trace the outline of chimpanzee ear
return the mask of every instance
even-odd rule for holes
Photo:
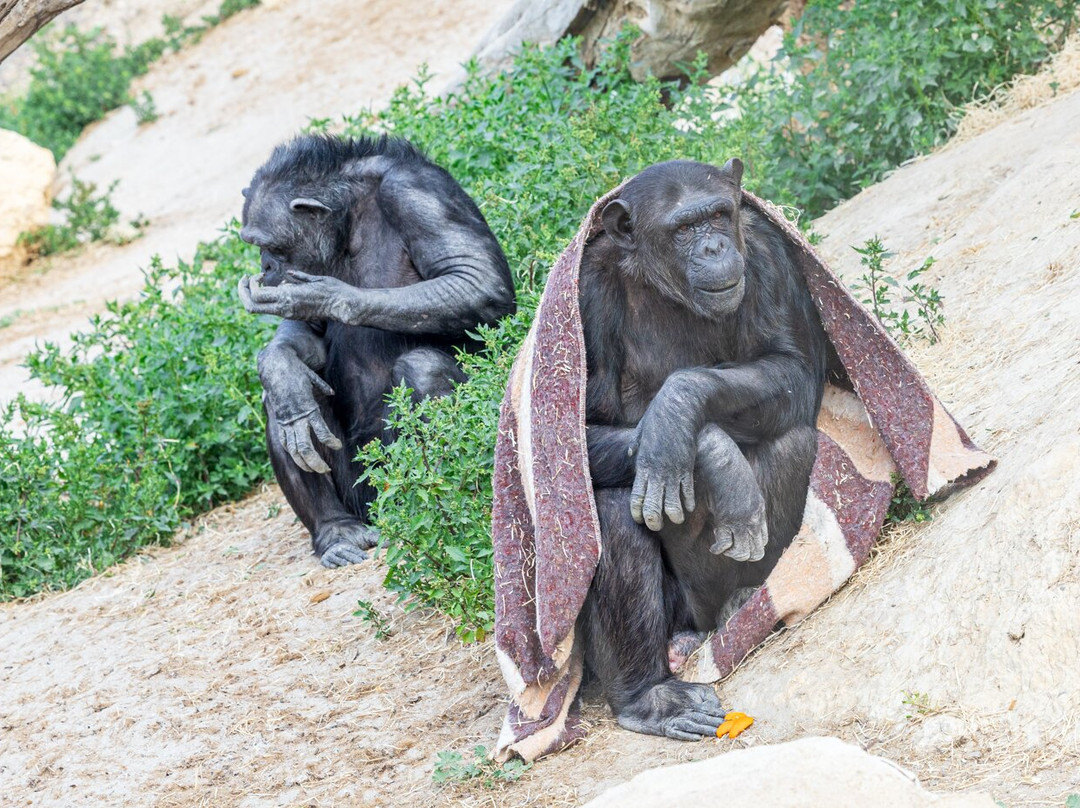
[[[741,186],[741,180],[743,175],[744,167],[743,162],[738,158],[730,158],[723,167],[723,171],[732,175],[736,186]]]
[[[295,212],[299,211],[316,214],[330,212],[331,208],[320,201],[312,198],[293,198],[290,203],[290,209]]]
[[[619,247],[625,250],[633,250],[635,245],[632,233],[632,227],[629,207],[621,199],[614,199],[606,205],[601,215],[605,231],[615,242]]]

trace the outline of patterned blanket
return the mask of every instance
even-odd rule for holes
[[[503,761],[515,754],[530,761],[570,745],[585,734],[574,702],[583,672],[582,650],[575,642],[575,624],[602,549],[588,462],[584,421],[586,378],[585,348],[578,299],[578,274],[585,244],[602,230],[600,211],[620,191],[618,187],[595,203],[580,229],[552,269],[532,327],[516,359],[502,405],[495,457],[493,525],[496,598],[496,654],[513,698],[494,754]],[[830,596],[865,561],[884,521],[898,474],[919,500],[976,481],[993,469],[995,461],[971,442],[877,320],[858,303],[777,208],[745,191],[742,201],[768,217],[796,247],[797,262],[854,392],[829,384],[818,421],[818,448],[801,529],[762,587],[712,636],[680,675],[692,681],[714,682],[726,675],[781,622],[792,626]]]

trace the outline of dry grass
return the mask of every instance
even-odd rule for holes
[[[1039,107],[1060,96],[1080,87],[1080,32],[1071,35],[1066,41],[1062,49],[1052,57],[1048,65],[1037,74],[1019,77],[1010,83],[996,88],[986,99],[966,105],[958,128],[949,145],[962,143],[1025,111]]]

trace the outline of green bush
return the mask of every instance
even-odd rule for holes
[[[145,90],[137,99],[131,96],[129,88],[133,79],[146,73],[150,64],[168,50],[178,50],[189,42],[197,41],[208,29],[241,10],[257,5],[260,0],[223,0],[217,14],[204,17],[205,25],[183,26],[177,17],[163,16],[165,35],[132,47],[120,48],[114,39],[99,28],[84,32],[70,24],[57,33],[52,25],[45,28],[28,43],[37,58],[25,96],[0,102],[0,127],[16,131],[52,151],[58,162],[77,140],[85,126],[102,118],[110,111],[126,104],[134,106],[140,124],[157,118],[152,97]]]
[[[784,51],[769,71],[761,72],[738,99],[747,116],[757,121],[761,148],[771,156],[767,168],[771,183],[790,194],[813,217],[878,180],[899,164],[944,142],[956,128],[959,106],[985,95],[1017,74],[1034,71],[1061,42],[1077,19],[1077,4],[1055,0],[915,0],[903,3],[861,0],[854,2],[811,2],[793,32],[784,38]]]
[[[0,127],[16,130],[36,143],[50,149],[58,161],[78,138],[85,126],[103,117],[107,112],[130,101],[129,87],[133,78],[146,72],[148,65],[164,51],[164,42],[156,39],[141,46],[120,51],[114,39],[97,29],[85,33],[70,25],[54,36],[49,28],[30,42],[38,61],[31,71],[31,81],[25,96],[0,107]]]
[[[111,195],[117,183],[113,182],[103,194],[97,195],[97,184],[80,181],[73,177],[71,191],[65,200],[54,200],[53,207],[65,214],[65,221],[61,224],[48,224],[33,230],[20,233],[17,242],[26,247],[33,256],[46,256],[74,249],[85,242],[103,240],[119,219],[119,212],[112,204]]]
[[[268,319],[239,316],[234,284],[239,274],[255,271],[258,256],[233,233],[219,242],[201,247],[193,263],[166,270],[157,260],[147,273],[145,290],[139,301],[110,305],[106,315],[94,318],[88,334],[78,335],[69,351],[48,343],[27,360],[32,376],[63,391],[59,404],[32,403],[20,397],[0,416],[0,598],[24,596],[39,590],[69,586],[149,543],[167,540],[184,519],[242,495],[271,473],[261,442],[262,419],[254,357],[275,324]]]

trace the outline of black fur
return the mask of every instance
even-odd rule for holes
[[[716,629],[765,578],[799,527],[816,446],[815,423],[823,392],[829,348],[816,311],[781,232],[761,215],[740,207],[742,163],[731,161],[724,168],[680,161],[655,165],[636,176],[603,212],[605,231],[586,246],[579,279],[588,368],[587,403],[588,449],[605,548],[580,621],[589,668],[597,675],[622,726],[638,731],[690,739],[712,733],[724,716],[712,687],[676,682],[671,672],[667,646],[673,636]]]
[[[274,339],[258,356],[267,414],[267,441],[276,475],[291,506],[311,533],[315,551],[329,567],[362,560],[378,537],[367,525],[367,508],[375,493],[365,484],[355,484],[363,469],[353,461],[357,448],[374,438],[388,439],[384,421],[386,392],[401,382],[413,389],[415,398],[445,394],[464,378],[453,350],[475,346],[467,331],[514,311],[514,296],[508,263],[476,204],[445,170],[430,162],[409,142],[388,137],[349,139],[305,135],[276,148],[245,190],[242,237],[262,249],[262,276],[242,279],[238,290],[247,310],[285,317]]]

